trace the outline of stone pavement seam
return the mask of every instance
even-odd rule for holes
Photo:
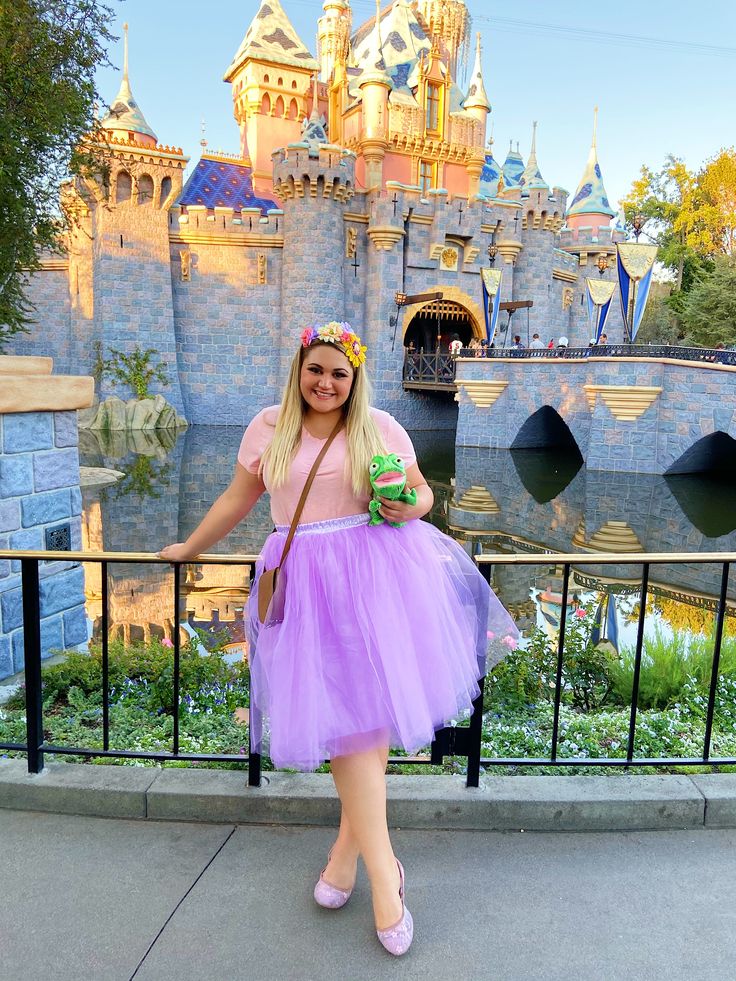
[[[133,981],[157,942],[176,913],[209,868],[235,833],[237,827],[233,827],[228,835],[209,859],[203,868],[194,880],[189,886],[171,911],[156,935],[152,941],[130,977],[129,981]]]

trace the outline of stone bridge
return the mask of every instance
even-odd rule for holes
[[[736,365],[696,362],[669,357],[610,357],[598,356],[538,358],[496,357],[485,359],[458,358],[455,367],[458,407],[457,446],[489,448],[531,448],[577,446],[589,470],[663,474],[708,472],[732,475],[736,467]]]

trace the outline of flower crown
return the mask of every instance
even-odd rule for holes
[[[354,368],[358,368],[365,362],[367,347],[362,345],[360,338],[353,332],[350,324],[346,322],[337,322],[333,321],[321,326],[306,328],[301,334],[301,342],[303,347],[308,347],[317,340],[340,345]]]

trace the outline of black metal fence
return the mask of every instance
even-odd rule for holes
[[[485,677],[481,681],[468,726],[448,726],[437,731],[428,758],[390,757],[389,763],[419,763],[441,765],[445,756],[467,756],[467,786],[478,787],[481,766],[525,766],[666,767],[692,765],[736,765],[736,757],[711,757],[711,744],[727,598],[730,564],[736,560],[736,553],[653,554],[581,554],[530,553],[507,555],[480,555],[476,560],[484,577],[490,582],[494,565],[562,565],[563,571],[560,617],[555,679],[550,756],[491,758],[482,756],[482,729]],[[173,646],[173,735],[171,752],[139,752],[110,749],[108,650],[109,619],[108,564],[137,562],[170,565],[154,555],[136,553],[0,552],[0,559],[20,559],[21,569],[25,663],[26,743],[0,743],[0,750],[27,753],[28,772],[39,773],[43,768],[45,754],[141,759],[163,762],[177,760],[204,762],[217,761],[244,763],[241,755],[180,753],[179,747],[180,681],[181,563],[173,564],[174,627]],[[717,608],[713,651],[702,753],[700,757],[641,758],[635,756],[636,729],[650,565],[682,563],[721,565],[721,585]],[[642,566],[641,588],[626,757],[562,757],[558,756],[565,652],[565,633],[571,566],[592,565]],[[39,562],[55,560],[93,562],[102,564],[102,611],[101,630],[102,660],[103,748],[53,745],[45,741],[42,696],[42,670],[40,627]],[[256,555],[226,556],[198,556],[197,564],[227,564],[249,569],[251,578]],[[260,786],[262,757],[250,750],[248,758],[248,781],[251,786]],[[260,733],[262,721],[251,702],[249,729],[252,748],[254,733]]]
[[[477,350],[465,348],[459,352],[458,357],[488,359],[541,360],[550,359],[583,360],[591,358],[645,358],[668,359],[713,365],[718,364],[736,366],[736,351],[655,345],[619,344],[602,345],[576,348],[531,349],[527,348],[516,349],[502,347]],[[420,352],[405,352],[403,371],[403,381],[408,382],[437,384],[441,383],[452,384],[455,378],[456,358],[445,352]]]

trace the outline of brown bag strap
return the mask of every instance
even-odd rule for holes
[[[343,427],[345,420],[341,417],[330,434],[315,461],[311,469],[303,489],[292,520],[279,565],[282,566],[288,554],[307,496],[320,465],[333,441]]]

